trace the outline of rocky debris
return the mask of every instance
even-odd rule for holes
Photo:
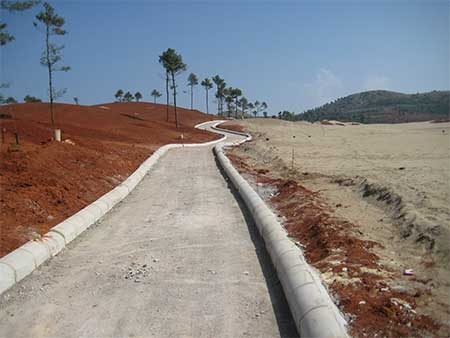
[[[144,264],[140,265],[133,262],[129,268],[128,266],[128,270],[127,272],[124,276],[125,279],[138,283],[147,278],[150,276],[150,270],[147,264]]]
[[[411,276],[414,275],[414,270],[412,269],[405,269],[403,273],[403,275],[407,276]]]
[[[401,299],[397,298],[391,298],[390,301],[392,304],[399,307],[403,310],[409,312],[411,312],[415,314],[416,312],[409,303]]]

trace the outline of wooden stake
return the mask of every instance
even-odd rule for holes
[[[292,149],[292,154],[291,167],[292,171],[294,168],[294,161],[295,157],[294,146]]]

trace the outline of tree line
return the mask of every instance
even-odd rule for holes
[[[115,93],[114,97],[115,96],[117,102],[131,102],[135,99],[137,103],[143,97],[141,93],[138,90],[134,95],[129,91],[128,90],[125,94],[124,91],[121,89],[120,89]]]
[[[215,97],[217,102],[217,115],[238,118],[242,118],[254,115],[255,117],[262,112],[264,117],[267,117],[267,103],[258,101],[251,102],[244,96],[241,89],[228,86],[224,79],[217,75],[212,77],[203,79],[200,84],[205,90],[206,113],[209,114],[209,91],[216,85]],[[186,70],[187,66],[182,57],[175,49],[169,48],[160,54],[158,60],[164,69],[165,73],[166,113],[166,120],[169,121],[170,109],[170,101],[172,97],[176,127],[180,128],[180,121],[177,109],[177,76]],[[190,99],[190,109],[194,110],[194,87],[199,84],[198,76],[194,73],[189,73],[186,84],[189,89]],[[114,95],[117,102],[131,102],[134,98],[138,103],[142,96],[138,91],[134,96],[129,92],[125,93],[121,88]],[[153,98],[154,103],[157,103],[157,99],[163,95],[157,89],[153,89],[150,94]]]
[[[238,88],[228,87],[224,79],[217,75],[212,77],[203,79],[200,83],[205,91],[206,109],[206,113],[209,114],[209,91],[216,85],[215,97],[217,102],[217,115],[239,118],[244,118],[250,113],[255,115],[266,110],[268,105],[264,102],[259,102],[258,100],[253,103],[249,102],[247,98],[243,96],[242,90]],[[176,76],[186,70],[187,66],[183,61],[182,56],[173,49],[169,48],[159,56],[159,62],[165,70],[166,78],[166,89],[167,121],[169,121],[169,91],[172,90],[175,120],[178,129],[180,124],[176,108],[177,87],[176,82]],[[198,76],[194,73],[190,73],[187,79],[187,84],[190,89],[190,106],[192,111],[194,105],[194,87],[199,84]],[[267,116],[267,112],[263,115]]]
[[[42,102],[42,100],[36,97],[28,95],[26,95],[23,99],[24,102],[27,103],[38,102]],[[0,99],[0,103],[11,104],[19,103],[18,102],[14,97],[10,96],[5,99],[4,100],[1,96]]]

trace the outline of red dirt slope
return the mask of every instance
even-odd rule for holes
[[[212,120],[213,116],[190,110],[179,108],[181,127],[178,131],[174,125],[173,108],[170,109],[170,122],[166,122],[166,107],[162,105],[142,102],[143,103],[115,103],[92,106],[85,106],[65,104],[55,104],[56,126],[62,130],[64,142],[51,142],[50,115],[47,103],[31,103],[10,105],[0,107],[0,129],[6,129],[5,140],[0,145],[0,257],[15,249],[29,240],[44,234],[52,227],[99,197],[121,182],[130,174],[152,153],[160,146],[169,143],[179,143],[183,133],[185,143],[210,141],[219,137],[215,134],[193,129],[194,125],[205,121]],[[20,146],[15,146],[14,132],[19,134]]]

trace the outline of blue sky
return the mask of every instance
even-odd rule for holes
[[[189,107],[189,95],[184,92],[189,72],[194,72],[201,79],[218,74],[231,86],[241,88],[248,99],[268,102],[270,115],[282,110],[300,112],[345,95],[371,89],[385,89],[410,93],[449,89],[449,1],[363,1],[188,1],[67,1],[51,1],[57,13],[65,18],[68,35],[55,41],[66,46],[62,63],[72,66],[71,72],[56,74],[55,81],[57,88],[67,88],[67,93],[58,102],[73,102],[73,96],[78,97],[81,104],[94,104],[113,101],[117,89],[140,91],[146,101],[153,101],[149,94],[154,88],[164,93],[164,72],[158,61],[158,56],[170,46],[180,52],[189,69],[178,77],[180,106]],[[8,31],[16,37],[15,41],[1,48],[1,82],[9,82],[11,87],[2,90],[4,96],[14,96],[21,101],[27,93],[45,99],[47,95],[47,76],[45,68],[38,63],[44,44],[44,36],[33,27],[34,16],[41,8],[37,7],[22,14],[2,12],[2,20],[8,23]],[[195,89],[194,107],[205,111],[204,89],[198,85]],[[210,107],[215,111],[214,97],[210,95]]]

